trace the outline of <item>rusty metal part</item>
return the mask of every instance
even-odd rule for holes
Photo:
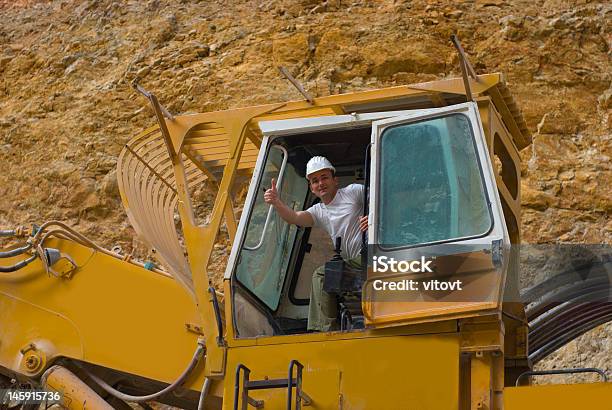
[[[24,237],[30,235],[31,230],[24,226],[20,226],[15,229],[15,236],[20,237]],[[35,229],[35,225],[32,229],[32,231]]]
[[[153,103],[153,99],[157,102],[155,95],[149,92],[141,86],[135,81],[133,81],[132,86],[139,92]],[[160,110],[166,118],[170,120],[174,120],[174,116],[164,107],[160,104],[158,103]]]
[[[278,68],[281,73],[286,78],[290,81],[290,82],[310,104],[314,104],[314,100],[312,97],[304,88],[291,74],[286,68],[282,66],[278,66]]]
[[[467,72],[475,81],[479,82],[480,80],[474,70],[462,46],[461,45],[457,36],[453,34],[451,37],[451,41],[452,41],[459,54],[461,59],[465,65]]]
[[[451,40],[455,46],[460,56],[459,61],[462,74],[467,101],[474,101],[468,76],[469,72],[467,58],[456,36],[451,36]]]
[[[203,330],[201,325],[199,325],[191,323],[185,323],[185,327],[187,331],[203,336],[204,335]]]
[[[54,390],[63,393],[61,407],[71,410],[111,410],[114,408],[102,398],[84,382],[69,370],[62,366],[56,365],[48,369],[43,375],[41,379],[42,385],[47,389]]]

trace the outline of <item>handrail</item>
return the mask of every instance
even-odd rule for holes
[[[312,405],[313,400],[310,396],[305,393],[302,389],[302,374],[304,366],[296,359],[290,361],[288,372],[287,387],[288,391],[287,398],[287,410],[292,410],[292,404],[293,398],[292,392],[294,384],[296,389],[295,410],[301,410],[302,402],[304,402],[304,406],[308,406]],[[297,369],[296,379],[294,383],[293,378],[294,368],[298,368]]]
[[[274,209],[270,204],[262,232],[261,237],[258,243],[253,247],[249,247],[245,245],[243,248],[250,251],[254,251],[259,249],[263,245],[264,241],[265,234]],[[283,146],[275,145],[271,148],[277,148],[283,152],[283,161],[279,173],[277,184],[277,191],[280,195],[280,189],[282,182],[286,165],[288,158],[288,152]]]
[[[533,371],[527,371],[519,375],[516,381],[515,386],[519,386],[521,381],[524,377],[538,375],[545,375],[564,374],[587,373],[595,373],[599,374],[602,378],[604,382],[607,382],[608,380],[606,373],[602,370],[597,368],[571,368],[567,369],[557,369],[553,370]]]

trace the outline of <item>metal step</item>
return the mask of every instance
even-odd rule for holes
[[[312,400],[302,389],[302,374],[303,366],[298,360],[292,360],[289,365],[288,378],[284,379],[279,379],[249,380],[251,370],[246,366],[241,363],[237,365],[234,392],[234,410],[247,410],[249,405],[256,408],[264,408],[264,401],[254,399],[248,395],[250,390],[257,390],[287,388],[287,410],[300,410],[302,405],[307,406],[312,405]],[[293,406],[293,387],[296,391],[295,396],[295,406]],[[293,371],[297,368],[297,372]],[[294,372],[296,375],[294,379]]]

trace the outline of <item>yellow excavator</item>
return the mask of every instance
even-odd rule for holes
[[[132,226],[157,255],[158,263],[142,263],[99,246],[61,222],[51,221],[38,226],[3,230],[0,235],[22,241],[0,253],[0,405],[4,408],[36,408],[44,401],[70,409],[151,408],[154,402],[187,409],[482,409],[605,408],[612,405],[612,386],[599,369],[560,369],[548,372],[532,370],[535,362],[572,338],[611,318],[609,302],[578,324],[567,320],[561,336],[556,321],[537,334],[536,351],[530,344],[537,327],[517,294],[517,261],[512,249],[520,243],[520,151],[531,144],[531,136],[501,74],[476,75],[459,46],[462,77],[374,90],[313,98],[285,71],[303,95],[304,100],[190,115],[173,115],[147,90],[134,85],[151,103],[158,123],[127,142],[118,160],[117,175],[122,201]],[[326,268],[326,286],[338,297],[338,330],[310,333],[306,326],[312,273],[318,265],[342,266],[325,231],[286,224],[263,199],[264,191],[275,177],[282,201],[295,210],[304,210],[317,201],[304,176],[307,160],[321,154],[333,162],[341,184],[360,183],[367,187],[365,202],[370,225],[364,243],[364,269],[356,273]],[[592,371],[600,374],[601,382],[560,385],[530,385],[532,376]],[[434,272],[381,272],[373,267],[373,258],[402,261],[429,260]],[[222,281],[212,276],[211,263],[228,240],[232,247]],[[213,210],[203,214],[202,190],[215,190]],[[239,189],[251,180],[244,204],[238,202]]]

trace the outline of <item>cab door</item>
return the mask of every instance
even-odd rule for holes
[[[501,308],[501,304],[509,240],[491,164],[476,103],[465,103],[372,122],[369,230],[368,277],[364,286],[362,302],[367,325],[377,327],[456,318],[490,313]]]

